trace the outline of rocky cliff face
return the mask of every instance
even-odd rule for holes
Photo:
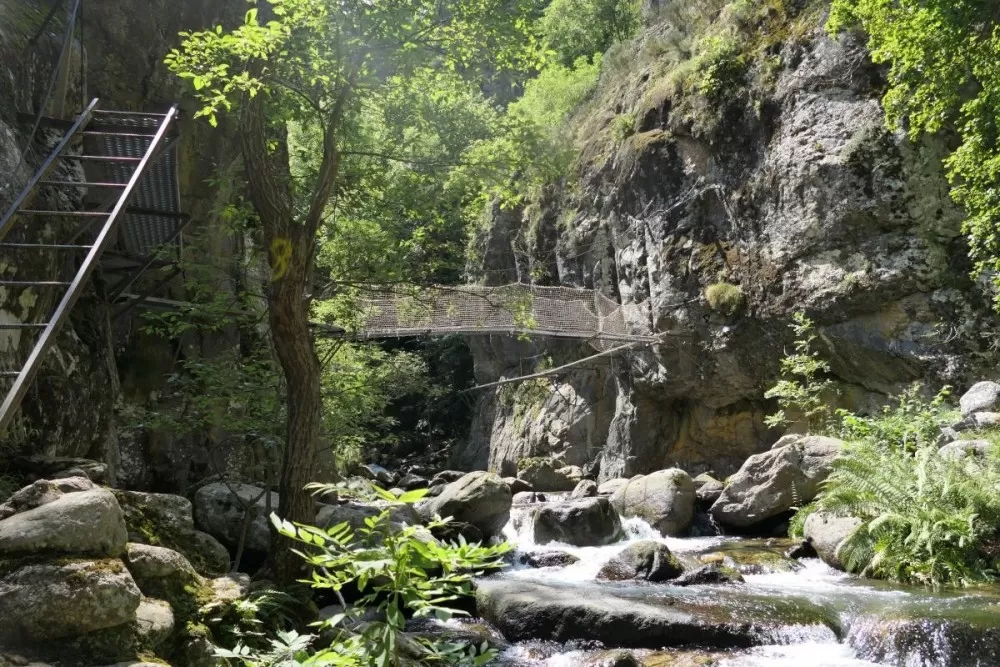
[[[813,3],[811,9],[781,18],[784,27],[767,26],[770,42],[738,60],[720,61],[733,69],[699,93],[676,83],[688,65],[658,63],[656,45],[673,27],[653,17],[638,41],[606,61],[597,99],[578,117],[580,160],[565,182],[553,185],[528,214],[494,213],[492,225],[479,241],[485,250],[484,272],[502,268],[521,277],[546,275],[549,282],[598,288],[620,300],[635,333],[682,331],[660,345],[601,360],[559,378],[502,388],[482,397],[468,447],[459,453],[460,463],[510,472],[523,456],[554,455],[569,464],[598,466],[601,480],[676,466],[696,472],[710,468],[725,476],[781,434],[765,427],[763,417],[774,409],[762,396],[778,377],[779,361],[788,347],[790,314],[802,309],[817,322],[824,353],[831,362],[845,405],[864,409],[915,380],[962,385],[972,367],[982,374],[984,335],[996,326],[979,287],[970,283],[959,210],[951,203],[940,163],[946,147],[934,139],[914,145],[903,134],[886,131],[881,103],[882,77],[856,38],[832,39],[823,32],[824,12]],[[495,339],[473,343],[479,380],[516,376],[544,356],[556,362],[593,354],[584,349]]]

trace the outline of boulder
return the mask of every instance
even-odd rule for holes
[[[675,579],[683,573],[683,568],[665,544],[653,541],[641,541],[630,545],[607,562],[598,573],[597,578],[601,580],[642,580],[652,582],[659,582]]]
[[[583,471],[577,466],[564,466],[554,459],[545,457],[521,459],[518,463],[517,477],[527,482],[535,491],[565,492],[572,491],[583,477]]]
[[[820,436],[795,436],[792,441],[785,437],[788,444],[750,457],[730,480],[717,501],[711,506],[710,513],[721,524],[737,528],[745,528],[782,514],[815,498],[823,481],[829,476],[832,464],[844,446],[842,440]]]
[[[376,464],[365,464],[357,467],[357,473],[361,476],[380,485],[384,488],[387,488],[395,483],[395,477],[392,472],[385,468]]]
[[[247,507],[253,513],[246,534],[245,549],[266,553],[270,543],[270,527],[267,509],[267,494],[259,487],[247,484],[215,482],[200,487],[194,495],[194,518],[197,526],[230,548],[235,549],[238,544],[243,526],[244,516]],[[270,511],[277,511],[279,504],[279,495],[272,491],[270,495]]]
[[[428,521],[436,515],[450,517],[457,521],[475,526],[487,539],[499,533],[509,518],[512,501],[509,489],[497,475],[483,471],[476,471],[467,474],[457,480],[446,485],[439,496],[423,501],[417,508],[421,517]]]
[[[531,491],[523,491],[513,495],[512,500],[512,504],[516,505],[527,504],[542,502],[546,502],[547,498],[545,494]]]
[[[616,542],[622,539],[624,535],[619,517],[606,497],[598,497],[541,504],[532,510],[530,518],[535,544],[542,544],[556,542],[577,546],[600,546]]]
[[[789,605],[769,600],[772,612],[759,620],[745,617],[742,611],[731,609],[731,602],[715,601],[710,598],[694,603],[672,600],[667,604],[647,603],[633,597],[617,597],[614,588],[604,585],[555,586],[514,579],[484,579],[476,582],[477,614],[498,629],[508,641],[544,640],[558,642],[588,640],[623,648],[661,648],[667,646],[710,646],[722,649],[770,642],[780,628],[809,630],[811,638],[821,636],[832,643],[837,641],[833,631],[822,632],[820,624],[825,621],[825,612],[816,606],[798,601]]]
[[[315,523],[318,527],[327,528],[340,523],[347,522],[355,531],[364,528],[366,518],[379,516],[384,510],[388,509],[390,523],[400,525],[418,525],[422,523],[421,518],[412,505],[401,503],[390,503],[383,501],[369,503],[350,502],[336,505],[323,505],[318,510]]]
[[[504,477],[503,480],[505,484],[507,484],[513,496],[523,493],[531,492],[534,490],[530,483],[516,477]]]
[[[97,487],[87,477],[69,477],[52,480],[38,480],[27,486],[22,488],[9,497],[6,502],[0,505],[0,520],[7,518],[15,514],[29,510],[51,502],[68,493],[87,491]]]
[[[715,564],[708,564],[684,573],[671,581],[672,586],[710,585],[743,583],[744,579],[738,571]]]
[[[430,482],[426,478],[411,474],[407,474],[399,480],[398,486],[405,491],[410,491],[420,489],[428,488]]]
[[[136,612],[136,633],[141,645],[156,648],[165,643],[173,634],[175,627],[174,615],[170,604],[165,601],[146,598],[141,600]]]
[[[976,458],[983,458],[987,456],[993,446],[991,442],[986,440],[958,440],[941,447],[938,451],[939,456],[947,459],[958,460],[969,457]]]
[[[466,472],[451,470],[444,470],[446,471],[441,471],[434,475],[431,481],[431,486],[441,485],[445,485],[458,480],[465,476]]]
[[[641,475],[631,479],[611,497],[611,501],[616,510],[624,517],[637,517],[643,519],[662,534],[668,536],[675,536],[685,532],[694,517],[695,503],[695,489],[692,479],[684,471],[675,468],[658,471],[647,475]]]
[[[177,495],[131,491],[115,490],[115,495],[124,513],[129,541],[172,549],[184,555],[199,574],[210,577],[220,575],[230,570],[230,555],[228,549],[212,536],[195,528],[192,503],[186,498]]]
[[[724,488],[724,484],[717,479],[706,473],[703,473],[692,479],[695,486],[697,504],[702,507],[709,507],[720,497]]]
[[[984,430],[1000,428],[1000,413],[996,412],[976,412],[968,417],[965,421],[968,425],[970,429],[977,430]]]
[[[790,573],[801,569],[802,565],[784,554],[796,543],[792,540],[774,538],[761,540],[742,540],[725,543],[715,550],[706,551],[697,556],[696,562],[700,564],[715,564],[737,572],[742,575],[784,573]]]
[[[61,478],[83,476],[98,484],[108,483],[107,464],[90,459],[70,457],[59,457],[40,455],[35,456],[23,457],[15,460],[14,466],[35,478]]]
[[[125,562],[130,572],[145,595],[157,595],[159,591],[150,589],[150,585],[160,588],[156,583],[161,580],[177,584],[179,588],[200,580],[192,565],[182,554],[167,548],[135,543],[128,543],[126,551]]]
[[[598,495],[612,495],[628,483],[629,480],[625,478],[613,478],[598,485]]]
[[[576,499],[592,497],[596,497],[598,494],[598,486],[595,481],[585,479],[580,481],[574,489],[570,496],[571,499]]]
[[[990,381],[983,381],[975,384],[959,399],[961,413],[964,419],[977,412],[995,412],[1000,411],[1000,384]]]
[[[122,562],[116,559],[78,560],[25,565],[0,578],[0,639],[12,642],[39,642],[91,632],[128,623],[135,619],[141,596],[140,591]]]
[[[106,489],[97,488],[89,490],[65,494],[47,503],[0,521],[0,557],[46,554],[65,554],[99,556],[116,556],[124,552],[127,536],[123,514],[113,494]]]
[[[574,564],[580,560],[577,556],[565,552],[557,551],[548,551],[544,552],[522,554],[520,558],[520,562],[533,568],[554,567],[562,567]]]
[[[804,536],[809,541],[819,557],[828,565],[841,570],[845,569],[839,557],[839,551],[841,544],[863,523],[860,519],[853,517],[840,517],[821,512],[814,512],[807,517],[803,529]]]

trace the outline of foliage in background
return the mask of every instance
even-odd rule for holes
[[[889,127],[906,129],[915,141],[924,133],[957,132],[961,143],[945,161],[954,200],[966,209],[968,217],[964,224],[978,275],[989,275],[995,287],[995,306],[1000,309],[1000,237],[997,233],[1000,216],[1000,43],[1000,8],[993,2],[961,0],[834,0],[828,28],[833,33],[858,25],[868,34],[868,46],[875,63],[889,63],[889,87],[883,100]]]
[[[543,47],[551,53],[556,63],[566,67],[574,66],[580,58],[591,59],[596,54],[602,54],[614,44],[631,38],[638,28],[640,21],[640,0],[552,0],[544,10],[544,14],[537,24]]]
[[[767,425],[773,427],[800,424],[812,432],[820,432],[826,429],[834,412],[828,400],[835,388],[830,376],[830,366],[813,346],[817,338],[813,321],[800,311],[793,315],[791,327],[795,335],[794,352],[785,356],[781,363],[782,379],[764,394],[767,399],[777,399],[780,410],[766,418]]]
[[[479,666],[493,660],[497,654],[486,645],[478,646],[416,637],[403,633],[407,618],[434,618],[445,620],[464,613],[448,606],[471,592],[470,581],[485,570],[502,567],[501,558],[511,548],[507,545],[485,547],[463,541],[443,544],[427,537],[427,530],[447,525],[447,519],[433,521],[426,527],[392,525],[387,508],[380,515],[368,518],[362,528],[355,530],[345,521],[326,530],[271,518],[280,533],[299,544],[296,553],[312,567],[309,585],[316,590],[333,592],[341,601],[342,612],[318,624],[317,629],[335,633],[331,644],[317,647],[318,636],[284,632],[274,639],[270,650],[259,652],[242,643],[219,654],[237,660],[248,667],[311,665],[326,665],[342,667],[397,667],[410,658],[440,664]],[[412,491],[398,498],[376,487],[373,491],[384,500],[413,503],[426,495],[426,490]],[[361,596],[349,605],[343,600],[344,591],[356,587]],[[346,491],[344,486],[313,485],[315,492]],[[367,611],[375,611],[376,621],[362,621]]]
[[[848,441],[870,441],[880,443],[885,447],[913,453],[919,446],[935,444],[940,436],[941,427],[954,422],[957,414],[949,409],[946,402],[950,394],[950,387],[944,387],[929,402],[922,397],[922,387],[918,384],[914,384],[898,396],[895,403],[883,407],[881,414],[873,416],[859,416],[845,410],[838,410],[839,425],[837,429],[841,438]]]

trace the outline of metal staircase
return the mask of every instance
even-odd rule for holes
[[[19,342],[24,335],[35,336],[33,343],[19,345],[21,351],[31,347],[19,370],[0,371],[0,392],[9,382],[0,410],[0,438],[4,434],[40,366],[106,250],[116,242],[123,218],[152,219],[180,214],[129,207],[130,199],[150,183],[143,183],[143,177],[171,145],[178,112],[176,105],[164,114],[100,110],[96,98],[78,116],[0,221],[0,257],[4,266],[19,268],[26,253],[56,253],[69,256],[53,263],[59,275],[29,278],[16,273],[18,280],[0,279],[0,287],[15,290],[53,290],[62,297],[47,300],[55,304],[44,320],[32,322],[0,322],[0,336],[6,332]],[[139,270],[123,278],[111,289],[113,298],[121,295],[154,260],[139,263]],[[54,177],[68,165],[85,176],[83,181]],[[53,198],[70,210],[44,208],[44,201]],[[125,142],[131,151],[112,150]],[[5,242],[16,229],[17,242]],[[179,223],[172,239],[179,235],[183,225]],[[62,238],[48,239],[52,234],[66,234]],[[59,191],[77,196],[61,196]]]

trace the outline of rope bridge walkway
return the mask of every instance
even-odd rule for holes
[[[484,335],[502,333],[580,339],[588,340],[596,349],[605,349],[617,343],[655,343],[662,339],[658,336],[633,334],[629,332],[621,305],[595,290],[515,284],[494,287],[473,285],[423,288],[417,291],[377,290],[363,294],[358,300],[359,321],[354,336],[360,339],[402,337],[456,333],[471,335]]]

